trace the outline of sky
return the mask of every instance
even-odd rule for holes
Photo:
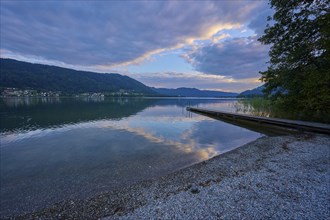
[[[259,72],[267,69],[269,46],[263,45],[256,40],[262,35],[267,22],[267,16],[273,15],[267,0],[195,1],[63,1],[18,1],[12,0],[8,1],[0,0],[0,52],[1,58],[10,58],[28,62],[46,64],[82,70],[104,73],[118,73],[129,76],[149,86],[167,88],[191,87],[206,90],[214,90],[238,92],[254,88],[261,85]]]

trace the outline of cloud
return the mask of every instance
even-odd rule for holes
[[[251,21],[248,25],[249,28],[253,29],[258,36],[259,37],[263,35],[264,34],[264,30],[268,22],[267,19],[267,17],[272,15],[274,13],[273,9],[268,8],[264,8],[266,9],[260,11]],[[270,20],[269,22],[271,22]]]
[[[259,80],[259,76],[254,78],[244,79],[233,79],[233,78],[216,75],[197,72],[188,73],[168,72],[164,72],[162,73],[128,73],[126,74],[138,80],[147,85],[152,86],[158,88],[176,88],[183,87],[196,88],[204,90],[215,90],[231,92],[241,92],[250,89],[256,88],[262,84]]]
[[[228,76],[238,79],[243,78],[251,78],[259,76],[258,72],[266,69],[266,63],[268,60],[268,47],[258,42],[256,36],[252,37],[247,37],[230,39],[200,47],[192,47],[186,50],[186,53],[181,56],[188,62],[192,64],[196,70],[204,73],[217,75]]]
[[[97,1],[93,2],[89,1],[49,1],[45,2],[39,1],[3,1],[1,5],[0,13],[1,19],[1,49],[24,57],[40,57],[40,59],[80,66],[104,66],[127,65],[140,62],[153,54],[194,42],[194,40],[210,38],[220,30],[236,28],[248,20],[261,8],[266,4],[261,1],[209,1],[197,2],[175,1]]]
[[[267,23],[267,16],[273,15],[273,11],[267,4],[258,5],[259,10],[255,12],[241,29],[241,34],[247,33],[248,36],[240,37],[233,37],[224,31],[219,32],[217,35],[213,36],[212,41],[196,44],[185,48],[185,52],[181,56],[198,71],[208,74],[227,76],[237,79],[252,78],[259,77],[259,71],[262,71],[266,69],[268,60],[268,53],[269,47],[261,44],[257,40],[263,33]]]

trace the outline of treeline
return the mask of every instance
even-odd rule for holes
[[[268,18],[272,23],[266,27],[264,34],[259,40],[263,43],[271,46],[270,53],[270,65],[267,71],[261,72],[262,76],[261,78],[265,83],[265,92],[267,97],[277,106],[288,111],[294,111],[298,114],[322,117],[324,116],[329,117],[330,113],[330,9],[330,5],[328,0],[289,0],[285,1],[271,0],[270,3],[275,12],[273,16]]]
[[[10,59],[1,59],[1,74],[0,87],[12,87],[20,89],[34,89],[42,91],[61,91],[62,93],[73,94],[88,92],[116,92],[123,90],[133,93],[156,94],[153,90],[140,82],[129,77],[118,74],[104,74],[91,72],[81,71],[53,66],[37,64],[33,64]]]

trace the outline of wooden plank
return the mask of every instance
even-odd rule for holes
[[[284,127],[294,129],[308,131],[321,133],[330,134],[330,125],[328,124],[309,122],[283,119],[254,116],[250,115],[233,113],[212,110],[200,108],[188,107],[186,109],[193,112],[200,113],[208,115],[219,118],[220,119],[222,118],[234,120],[241,120],[253,122],[257,123],[261,123],[267,125],[271,125]]]

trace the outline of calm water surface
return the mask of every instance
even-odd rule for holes
[[[209,99],[170,99],[140,98],[106,99],[62,99],[58,98],[30,99],[9,98],[0,100],[1,174],[1,213],[4,215],[23,212],[44,207],[63,200],[89,197],[99,193],[129,184],[166,174],[204,160],[233,149],[262,136],[263,134],[219,121],[200,115],[190,113],[185,110],[187,105],[230,111],[234,111],[235,100]]]

